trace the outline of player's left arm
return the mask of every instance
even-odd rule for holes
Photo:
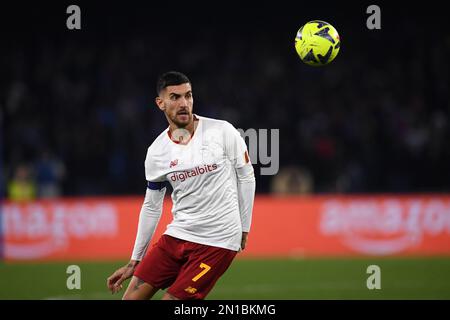
[[[240,168],[236,168],[237,182],[238,197],[239,205],[242,227],[242,231],[241,250],[245,250],[248,235],[251,226],[252,216],[253,207],[255,194],[256,184],[253,167],[250,161]]]
[[[239,207],[243,234],[242,232],[241,250],[245,249],[248,235],[251,227],[253,206],[254,202],[256,183],[253,166],[248,155],[247,147],[244,140],[236,129],[226,121],[225,128],[225,132],[226,150],[227,156],[230,160],[235,170],[237,179],[237,187]]]

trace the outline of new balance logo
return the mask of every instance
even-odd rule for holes
[[[178,159],[171,161],[170,164],[170,168],[175,167],[178,163]]]
[[[191,294],[195,294],[197,291],[197,289],[190,286],[188,288],[184,289],[185,291]]]

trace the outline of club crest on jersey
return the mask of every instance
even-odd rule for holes
[[[222,147],[219,143],[212,141],[203,144],[200,151],[201,153],[202,159],[204,163],[213,163],[219,161],[223,158],[224,151]]]
[[[178,159],[174,159],[176,160],[170,161],[170,165],[169,168],[170,168],[174,167],[178,165]]]

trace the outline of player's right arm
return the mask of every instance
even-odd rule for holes
[[[162,213],[163,203],[164,197],[166,192],[166,188],[163,182],[148,182],[147,185],[146,195],[140,213],[137,234],[131,260],[134,261],[140,261],[144,256],[151,239],[153,235]]]
[[[116,270],[107,280],[107,285],[113,294],[122,288],[122,282],[131,277],[133,274],[136,267],[144,256],[162,213],[163,202],[166,189],[163,182],[148,182],[145,198],[140,213],[137,233],[131,260],[127,265]]]

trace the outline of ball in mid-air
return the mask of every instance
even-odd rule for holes
[[[308,22],[298,30],[295,40],[295,48],[302,61],[309,65],[316,66],[323,66],[333,61],[339,52],[340,48],[340,40],[339,35],[335,28],[330,24],[324,21],[316,20]]]

